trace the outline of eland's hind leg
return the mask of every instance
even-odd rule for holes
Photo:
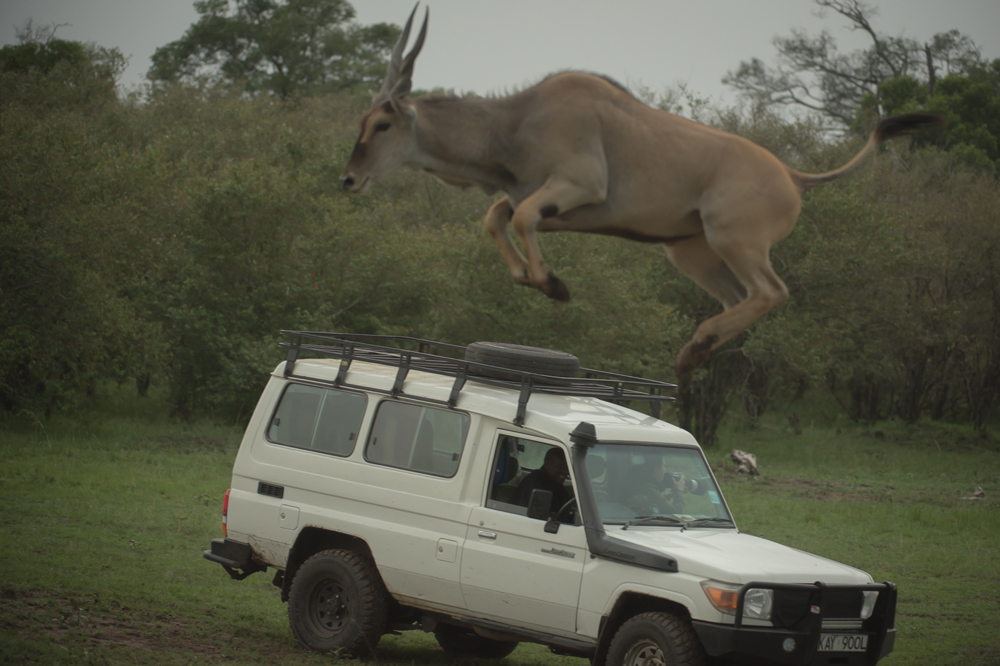
[[[706,320],[699,325],[694,335],[677,356],[676,367],[679,382],[683,387],[688,384],[696,367],[708,358],[712,351],[745,330],[769,311],[785,302],[789,294],[786,286],[773,270],[769,257],[771,244],[784,237],[794,225],[798,212],[796,208],[766,227],[772,233],[766,234],[761,231],[766,226],[755,224],[753,219],[744,219],[742,224],[705,223],[705,239],[710,248],[728,267],[728,272],[716,270],[714,288],[718,289],[727,283],[718,277],[732,274],[738,281],[746,296],[730,306],[724,298],[719,299],[728,307],[725,311]],[[721,291],[716,297],[725,296]]]
[[[742,265],[733,271],[740,279],[747,292],[746,298],[723,312],[706,320],[699,325],[693,337],[679,353],[676,363],[676,370],[681,387],[687,385],[696,367],[706,360],[712,351],[745,330],[769,311],[785,302],[788,297],[788,289],[773,270],[766,253],[756,255],[748,252],[741,257]],[[727,261],[728,266],[734,266]]]
[[[745,330],[769,311],[785,302],[789,296],[787,287],[775,273],[769,258],[770,248],[792,232],[801,210],[801,191],[789,177],[786,168],[774,161],[779,168],[746,169],[737,165],[719,181],[726,185],[705,192],[700,212],[704,234],[702,243],[694,243],[695,254],[701,253],[702,260],[687,272],[726,306],[725,311],[702,322],[677,357],[676,367],[679,383],[683,386],[688,384],[696,367],[706,359],[712,351]],[[725,263],[726,270],[713,263],[713,255]],[[733,279],[739,282],[739,288],[732,283]]]
[[[724,261],[711,247],[702,233],[692,237],[676,241],[665,242],[664,246],[668,257],[673,265],[688,276],[698,285],[722,304],[727,310],[735,306],[747,297],[747,292],[743,285]]]

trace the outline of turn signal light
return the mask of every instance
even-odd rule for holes
[[[734,614],[737,607],[740,586],[723,583],[716,581],[703,581],[701,584],[706,594],[713,605],[720,611],[729,614]]]
[[[870,618],[873,612],[879,593],[878,591],[873,591],[867,590],[863,592],[863,603],[860,615],[862,620],[866,620]]]

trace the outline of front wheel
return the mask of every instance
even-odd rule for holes
[[[297,640],[305,646],[319,652],[338,650],[347,656],[367,657],[373,655],[375,646],[386,629],[388,610],[388,599],[378,572],[371,560],[347,550],[328,550],[313,555],[298,569],[289,592],[288,611],[290,626]]]
[[[472,630],[450,625],[441,624],[434,630],[435,637],[439,644],[445,652],[457,656],[487,659],[501,659],[512,653],[519,643],[494,640],[478,635]]]
[[[618,630],[610,644],[607,659],[607,666],[705,666],[707,657],[690,623],[672,614],[664,612],[648,612],[636,616],[626,621]]]

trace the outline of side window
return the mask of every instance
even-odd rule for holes
[[[371,430],[364,458],[373,463],[420,472],[443,477],[452,477],[457,471],[470,425],[470,417],[466,413],[414,404],[392,401],[384,401],[379,406]]]
[[[496,503],[511,505],[515,493],[520,482],[529,471],[521,467],[524,445],[518,444],[519,440],[513,436],[501,435],[499,439],[494,458],[493,474],[490,480],[490,487],[488,497],[488,506],[507,510],[511,507],[497,507]]]
[[[532,490],[541,489],[553,492],[553,511],[557,510],[574,495],[564,451],[558,447],[528,439],[514,437],[509,435],[500,435],[494,455],[494,463],[487,502],[489,508],[525,515]],[[546,459],[551,459],[547,468]]]
[[[360,427],[365,411],[367,399],[363,394],[299,384],[289,384],[281,398],[277,409],[268,427],[267,436],[270,441],[282,445],[328,453],[346,457],[352,453],[358,438]]]

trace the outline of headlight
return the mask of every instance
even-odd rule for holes
[[[761,620],[771,620],[773,601],[773,590],[769,589],[752,588],[746,592],[744,603],[743,614],[745,618]]]
[[[866,620],[871,617],[878,597],[879,592],[877,591],[867,590],[863,592],[863,602],[860,617],[862,620]]]

